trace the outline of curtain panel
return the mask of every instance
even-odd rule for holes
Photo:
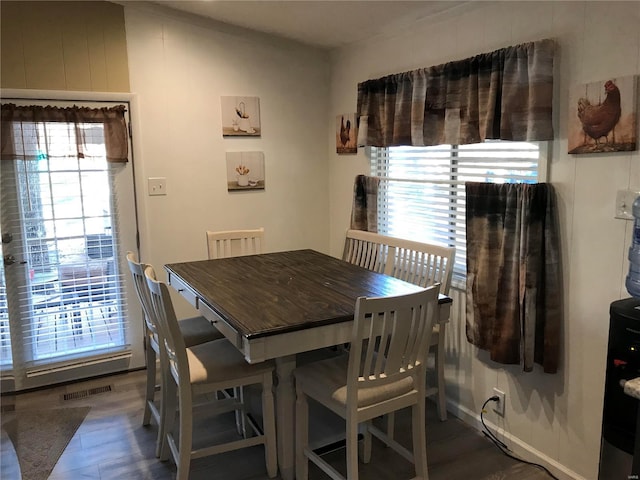
[[[372,177],[364,175],[357,175],[354,182],[352,210],[350,229],[366,231],[377,233],[378,205],[378,192],[380,179],[376,177]]]
[[[69,107],[65,108],[49,106],[19,106],[9,103],[1,105],[1,137],[0,150],[2,160],[27,159],[37,158],[38,151],[43,152],[48,150],[45,146],[31,145],[27,148],[20,147],[22,140],[15,142],[16,138],[23,138],[23,130],[31,130],[36,123],[51,122],[61,122],[74,124],[77,147],[77,154],[79,158],[84,158],[87,151],[86,145],[91,144],[91,134],[79,124],[95,123],[103,125],[104,139],[106,150],[107,161],[112,162],[123,163],[128,161],[128,133],[124,115],[126,110],[123,105],[107,108]]]
[[[466,334],[469,342],[490,353],[490,358],[498,363],[523,365],[523,371],[532,371],[534,363],[542,365],[545,373],[556,373],[560,354],[561,305],[562,293],[557,212],[554,190],[550,184],[501,184],[468,182],[466,188],[467,277]]]
[[[446,144],[466,144],[479,143],[487,139],[496,139],[518,141],[543,141],[553,139],[552,111],[554,42],[550,38],[506,48],[458,61],[369,80],[358,84],[357,116],[359,123],[358,144],[362,146],[428,146]]]

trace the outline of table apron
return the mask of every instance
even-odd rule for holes
[[[241,335],[218,314],[201,300],[198,304],[198,310],[240,350],[249,363],[257,363],[288,355],[292,355],[317,349],[347,343],[351,340],[353,322],[348,321],[295,331],[249,339]],[[439,304],[438,321],[445,324],[448,320],[450,313],[450,303]]]

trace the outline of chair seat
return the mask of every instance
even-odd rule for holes
[[[253,364],[249,364],[235,346],[225,338],[192,346],[186,349],[190,375],[191,385],[227,382],[257,375],[261,375],[274,369],[274,363],[269,361]]]
[[[224,335],[218,330],[205,318],[201,316],[197,316],[179,320],[178,324],[183,337],[186,347],[190,347],[202,343],[219,339],[224,338]]]
[[[331,400],[345,406],[347,402],[347,388],[346,384],[348,367],[348,354],[320,361],[300,367],[295,370],[296,382],[300,383],[303,390],[315,398]],[[375,404],[393,397],[398,397],[414,390],[414,382],[410,376],[394,382],[373,388],[358,388],[358,396],[357,407],[360,408]]]

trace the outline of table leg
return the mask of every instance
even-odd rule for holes
[[[284,480],[293,480],[295,475],[295,390],[293,374],[296,364],[296,355],[289,355],[275,359],[277,383],[275,388],[276,404],[277,439],[278,461],[281,478]]]

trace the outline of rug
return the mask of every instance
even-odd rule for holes
[[[22,475],[22,480],[46,480],[70,441],[83,421],[91,407],[75,407],[73,408],[66,408],[35,410],[16,410],[5,415],[13,417],[2,424],[12,442],[16,451]]]

